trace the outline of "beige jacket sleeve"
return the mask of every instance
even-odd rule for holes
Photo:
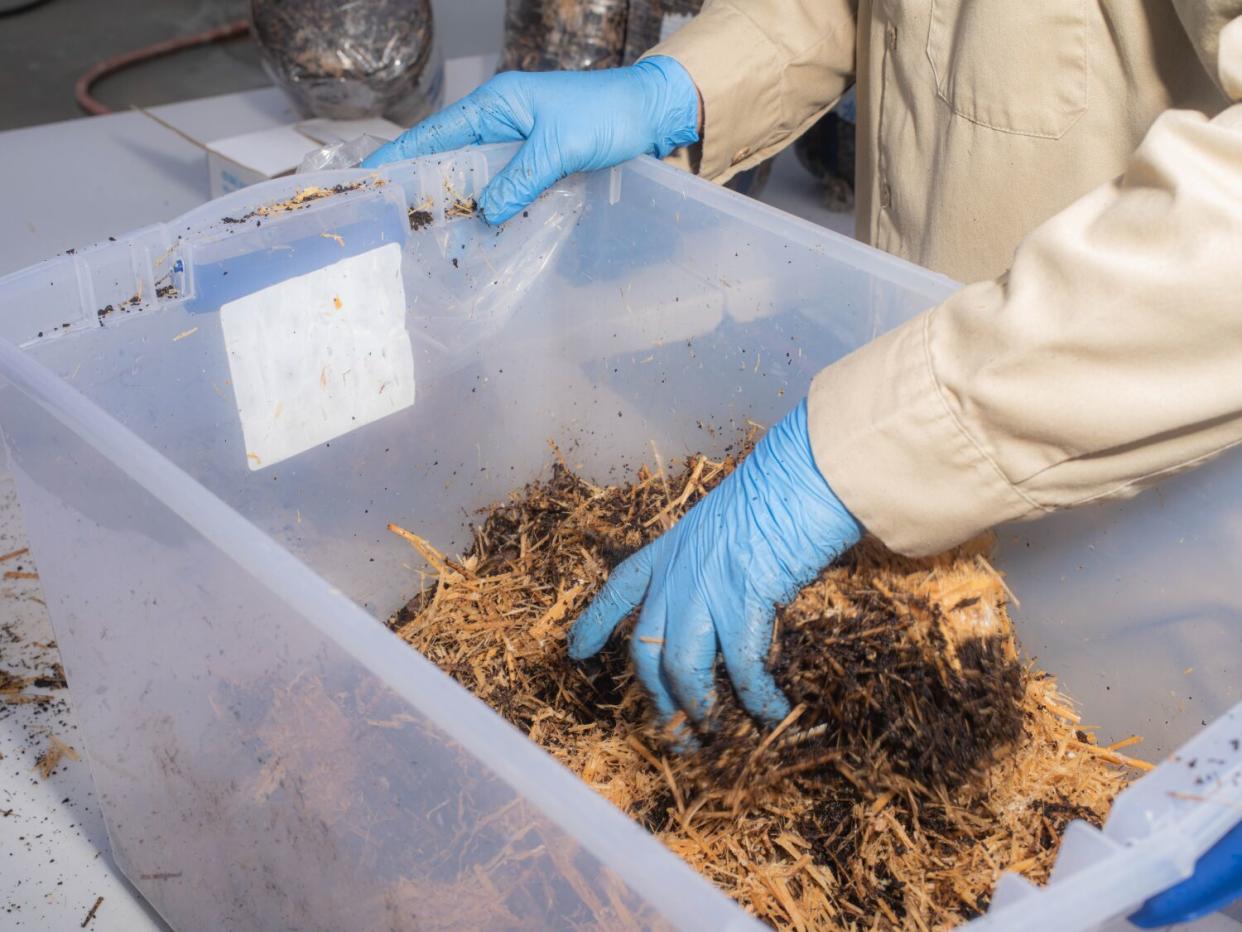
[[[703,144],[675,154],[671,159],[711,180],[723,182],[789,144],[832,107],[853,82],[855,51],[857,1],[851,0],[708,0],[698,17],[646,54],[672,56],[692,75],[702,97],[704,121]]]
[[[826,369],[815,380],[810,395],[812,445],[818,463],[834,489],[865,526],[898,551],[916,554],[938,551],[1002,521],[1036,517],[1059,508],[1132,494],[1165,476],[1190,468],[1242,441],[1242,103],[1242,17],[1222,23],[1221,4],[1187,2],[1178,11],[1203,60],[1234,104],[1213,119],[1188,111],[1167,111],[1152,126],[1120,178],[1091,192],[1025,237],[1008,272],[997,279],[968,286],[937,307]]]

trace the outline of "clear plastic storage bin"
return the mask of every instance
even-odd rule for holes
[[[470,200],[512,150],[496,147],[389,168],[277,179],[179,218],[0,279],[0,423],[117,861],[159,912],[176,928],[316,929],[633,927],[744,928],[754,922],[663,847],[379,624],[420,585],[413,551],[384,528],[395,521],[454,553],[476,511],[548,468],[550,439],[590,476],[602,481],[648,458],[653,440],[665,456],[720,450],[749,419],[769,424],[799,400],[816,370],[947,295],[952,282],[647,159],[566,182],[498,231],[471,215]],[[1242,552],[1242,459],[1233,454],[1130,502],[1001,530],[1000,562],[1022,603],[1018,626],[1025,649],[1058,675],[1106,738],[1139,732],[1155,760],[1239,701],[1242,601],[1234,570]]]

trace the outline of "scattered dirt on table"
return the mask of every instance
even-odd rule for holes
[[[60,764],[65,758],[76,762],[80,757],[74,748],[66,744],[53,734],[49,736],[47,748],[37,759],[34,768],[44,780],[50,778]]]
[[[59,663],[53,663],[51,674],[32,677],[29,684],[38,689],[49,689],[54,690],[67,689],[67,682],[63,666]]]
[[[903,559],[866,540],[779,610],[770,665],[795,709],[775,730],[762,730],[740,710],[726,681],[720,680],[721,711],[701,750],[687,757],[670,753],[629,666],[627,625],[597,657],[579,666],[566,658],[565,633],[616,564],[667,528],[734,468],[737,454],[718,461],[699,456],[675,464],[670,473],[643,468],[628,485],[596,487],[558,461],[548,479],[528,485],[486,513],[465,556],[451,560],[415,534],[392,525],[431,565],[433,577],[389,623],[394,630],[755,915],[777,928],[939,928],[954,925],[985,911],[995,882],[1006,868],[1044,883],[1067,823],[1076,818],[1100,825],[1113,799],[1143,764],[1096,744],[1050,675],[1030,667],[1019,655],[1002,579],[986,560],[990,541],[978,541],[928,560]]]
[[[47,704],[52,703],[56,697],[40,693],[33,693],[26,690],[31,687],[39,689],[65,689],[63,669],[55,663],[53,673],[49,676],[21,676],[12,671],[0,668],[0,702],[8,705]]]
[[[86,928],[95,917],[104,900],[104,896],[98,896],[94,903],[91,907],[80,925],[81,928]]]

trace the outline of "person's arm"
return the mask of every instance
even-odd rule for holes
[[[1188,111],[1168,111],[1155,122],[1120,178],[1092,192],[1036,229],[1021,242],[1009,271],[998,279],[966,286],[939,306],[827,368],[815,380],[809,397],[810,433],[816,461],[831,486],[862,523],[893,549],[909,554],[935,553],[998,523],[1098,500],[1128,496],[1161,478],[1200,463],[1242,441],[1242,104],[1236,103],[1213,119]],[[1242,10],[1237,3],[1187,3],[1183,21],[1231,101],[1242,101]]]
[[[686,68],[698,89],[703,103],[702,145],[676,153],[674,159],[705,177],[723,183],[738,172],[750,168],[794,141],[832,107],[853,83],[855,67],[857,0],[818,0],[804,3],[793,0],[710,0],[692,21],[647,53],[671,57]]]
[[[736,473],[697,504],[670,532],[622,564],[570,631],[570,655],[579,659],[597,652],[628,612],[643,605],[630,653],[662,719],[672,719],[680,709],[698,726],[711,723],[712,669],[719,649],[743,705],[756,717],[773,722],[786,707],[764,665],[774,609],[867,529],[896,551],[926,555],[958,544],[992,525],[1098,499],[1121,496],[1242,442],[1242,104],[1211,119],[1189,112],[1167,112],[1155,124],[1120,179],[1093,192],[1037,229],[1019,247],[1011,270],[997,280],[968,286],[935,308],[819,373],[808,401],[777,426]],[[1242,100],[1242,19],[1236,19],[1203,46],[1230,98]]]

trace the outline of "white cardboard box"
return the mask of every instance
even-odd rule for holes
[[[325,145],[352,140],[364,134],[387,140],[393,139],[403,131],[401,127],[383,118],[342,121],[315,119],[239,135],[201,144],[207,153],[210,189],[213,198],[255,183],[294,172],[307,154]]]

